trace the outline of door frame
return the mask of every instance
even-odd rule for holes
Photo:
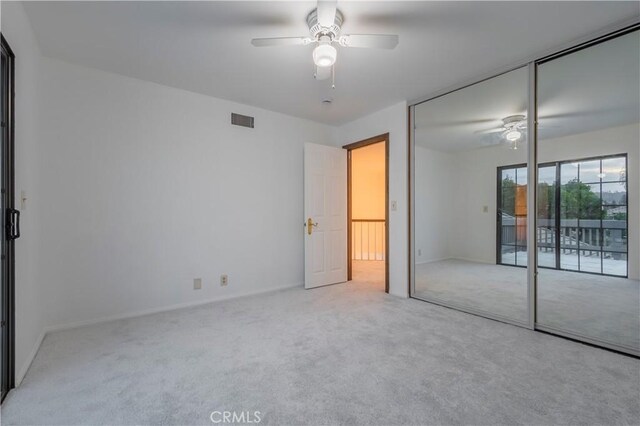
[[[351,205],[352,201],[352,175],[351,152],[356,149],[379,143],[385,143],[385,234],[385,292],[389,294],[389,132],[375,136],[349,144],[343,146],[342,148],[347,150],[347,258],[347,277],[348,281],[352,281],[352,209]]]
[[[14,241],[7,239],[7,230],[1,227],[0,232],[3,232],[3,243],[7,245],[6,258],[0,260],[4,263],[5,269],[3,278],[4,284],[1,289],[3,293],[2,310],[5,332],[2,336],[5,340],[1,350],[5,351],[1,371],[2,376],[1,380],[7,385],[0,396],[0,401],[4,399],[9,390],[15,387],[15,246]],[[7,143],[1,147],[3,164],[2,177],[5,188],[6,203],[5,210],[1,212],[3,221],[7,220],[7,212],[14,209],[14,184],[15,180],[14,167],[15,119],[15,55],[3,35],[0,32],[0,47],[9,60],[8,69],[8,99],[2,99],[8,112],[7,122],[2,127],[2,131],[6,132]]]

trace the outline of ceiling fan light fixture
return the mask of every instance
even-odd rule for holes
[[[512,131],[508,131],[505,135],[505,139],[511,142],[513,142],[517,141],[522,137],[522,133],[520,131],[516,130],[510,130]]]
[[[398,45],[399,36],[392,34],[342,34],[342,25],[345,19],[342,13],[337,7],[337,0],[317,0],[317,6],[308,14],[306,19],[309,30],[309,36],[295,37],[285,37],[255,38],[251,40],[251,44],[256,47],[283,46],[305,46],[311,43],[317,44],[313,50],[312,58],[315,65],[314,76],[315,80],[327,80],[331,75],[332,81],[331,89],[335,89],[335,64],[337,56],[336,44],[346,48],[362,48],[393,49]]]
[[[328,67],[333,66],[336,61],[337,57],[337,50],[329,43],[320,43],[313,51],[313,60],[316,66],[321,67]]]

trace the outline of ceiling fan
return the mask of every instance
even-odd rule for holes
[[[334,76],[334,67],[337,57],[336,45],[343,47],[393,49],[397,46],[399,39],[398,35],[372,34],[341,34],[341,29],[344,19],[342,12],[336,8],[337,0],[318,0],[317,7],[309,13],[306,20],[309,28],[309,36],[293,37],[261,38],[254,38],[251,42],[253,46],[259,47],[303,45],[316,44],[312,56],[315,67],[314,77],[320,81]]]
[[[502,119],[503,125],[500,127],[473,132],[479,134],[489,134],[500,133],[502,137],[507,144],[509,148],[516,150],[520,147],[519,146],[524,140],[526,134],[527,120],[525,115],[518,114],[509,116]]]

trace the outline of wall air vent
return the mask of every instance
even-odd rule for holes
[[[232,125],[236,125],[250,128],[254,128],[254,117],[247,116],[234,113],[232,113],[231,116],[231,121]]]

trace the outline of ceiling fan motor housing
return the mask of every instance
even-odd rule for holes
[[[307,22],[309,29],[311,37],[318,41],[320,37],[324,36],[328,36],[332,41],[337,38],[340,32],[343,21],[343,15],[340,10],[336,9],[335,19],[333,24],[329,27],[323,27],[319,24],[317,16],[317,9],[312,10],[307,17]]]
[[[503,118],[503,124],[505,128],[510,129],[526,126],[526,117],[523,115],[514,115]]]

